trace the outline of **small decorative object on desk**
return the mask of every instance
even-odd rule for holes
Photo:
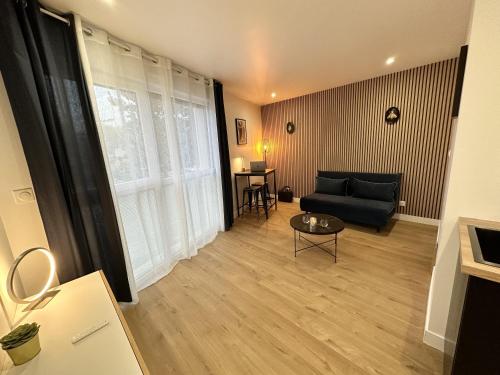
[[[242,156],[240,156],[239,159],[241,167],[241,171],[244,172],[245,172],[246,168],[245,170],[244,157]]]
[[[307,215],[307,214],[303,216],[302,219],[303,223],[308,224],[310,221],[310,215]]]
[[[313,216],[313,217],[310,218],[310,224],[312,227],[316,226],[317,222],[317,218]]]
[[[328,219],[324,218],[323,217],[320,221],[320,226],[324,228],[328,227]]]
[[[40,326],[36,323],[32,323],[30,324],[24,324],[19,326],[5,336],[0,339],[0,341],[3,350],[5,350],[13,362],[17,366],[23,364],[31,360],[39,353],[41,349],[38,335]]]

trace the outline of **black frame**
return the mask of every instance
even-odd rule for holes
[[[240,215],[240,207],[242,210],[244,206],[240,206],[239,202],[238,193],[239,195],[238,188],[238,177],[247,177],[247,186],[250,186],[250,176],[260,176],[264,178],[264,183],[267,184],[268,182],[268,175],[273,174],[273,188],[274,198],[269,197],[270,203],[271,203],[268,207],[267,202],[264,203],[264,207],[266,218],[268,220],[268,214],[269,210],[274,206],[277,211],[277,196],[276,173],[276,169],[268,169],[263,172],[236,172],[234,175],[237,212],[238,218]]]
[[[331,234],[325,234],[328,235],[333,235],[333,238],[326,241],[320,242],[315,242],[311,240],[304,236],[300,230],[294,228],[294,242],[295,258],[297,255],[297,253],[314,247],[318,248],[324,252],[328,254],[334,258],[334,263],[337,263],[337,253],[338,235],[339,231]],[[303,239],[310,243],[311,245],[305,247],[297,250],[297,238],[296,233],[299,232],[298,239],[299,241]],[[321,246],[319,245],[324,245],[331,242],[335,243],[334,244],[334,251],[329,251]]]

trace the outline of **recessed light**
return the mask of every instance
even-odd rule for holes
[[[277,94],[274,92],[272,92],[271,95],[272,98],[275,98]]]
[[[386,65],[390,65],[394,63],[395,61],[395,57],[389,57],[386,61]]]

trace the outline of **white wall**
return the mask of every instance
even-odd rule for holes
[[[429,298],[426,329],[424,341],[443,350],[445,339],[452,341],[456,340],[458,323],[452,293],[454,286],[456,295],[463,291],[465,279],[457,268],[459,241],[457,219],[461,216],[500,221],[500,47],[500,2],[496,0],[479,0],[475,2],[469,37],[469,48],[459,117],[457,125],[453,157],[439,238],[438,249]],[[452,308],[449,322],[450,304]]]
[[[6,289],[6,284],[2,278],[0,285],[0,337],[6,334],[10,331],[10,326],[13,321],[17,305],[8,297]],[[13,260],[13,256],[9,244],[2,222],[0,218],[0,274],[3,278],[7,274]],[[7,356],[4,351],[0,349],[0,369],[2,369]]]
[[[232,173],[241,171],[242,166],[240,157],[243,157],[243,164],[248,169],[250,165],[250,161],[259,160],[263,160],[263,156],[261,151],[262,131],[262,127],[260,106],[242,99],[224,90],[224,101],[228,139],[229,149],[231,161],[231,169]],[[236,118],[241,118],[246,120],[247,132],[247,145],[237,145],[235,121]],[[233,177],[233,208],[236,213],[236,206],[234,190],[234,174]],[[239,198],[241,203],[241,190],[240,188]]]
[[[32,188],[32,183],[10,104],[1,75],[0,76],[0,218],[3,223],[8,241],[14,257],[26,249],[37,246],[48,247],[46,236],[36,201],[19,204],[14,201],[13,190],[25,188]],[[27,257],[20,270],[24,287],[27,293],[38,291],[45,282],[47,273],[46,269],[47,263],[39,261],[43,256]],[[4,283],[5,274],[0,273],[0,284]]]

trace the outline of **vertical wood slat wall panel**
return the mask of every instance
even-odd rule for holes
[[[457,58],[436,63],[271,104],[262,107],[263,137],[270,140],[270,151],[268,155],[268,165],[277,168],[278,186],[290,185],[296,197],[304,196],[314,191],[316,173],[318,169],[375,172],[403,172],[401,199],[406,201],[406,207],[398,207],[398,212],[422,217],[439,218],[445,171],[452,119],[451,110],[457,67]],[[391,106],[397,106],[401,112],[401,119],[394,125],[387,125],[384,120],[385,111]],[[297,126],[293,135],[286,134],[286,124],[290,120]]]

